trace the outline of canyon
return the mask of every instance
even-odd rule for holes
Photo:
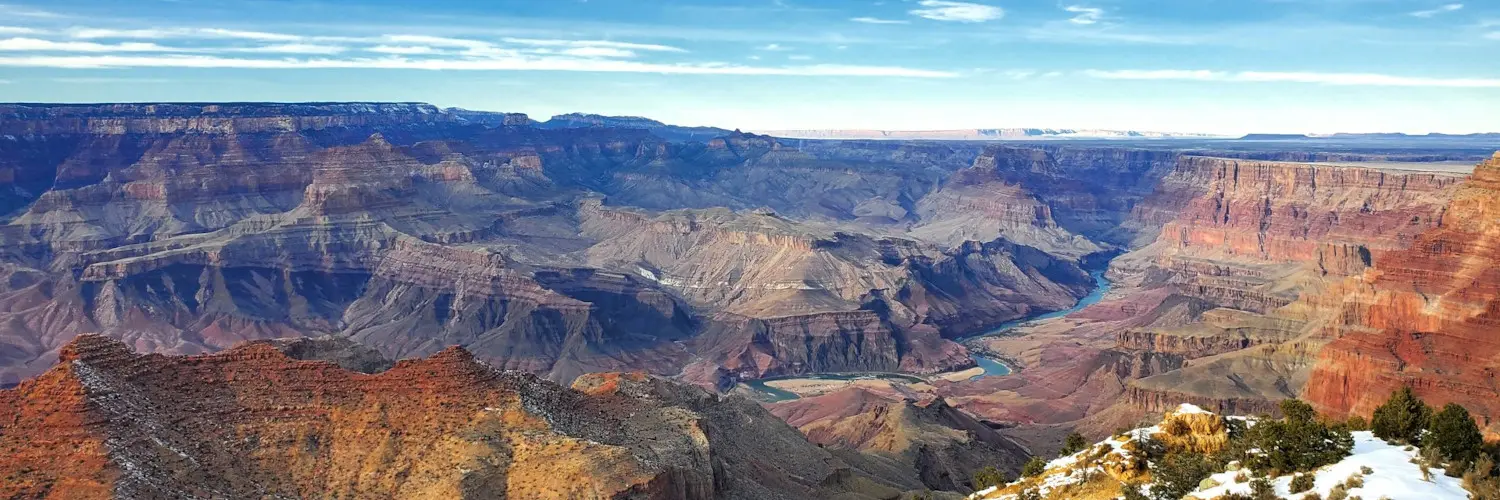
[[[1329,415],[1366,415],[1396,387],[1411,386],[1429,403],[1463,403],[1495,435],[1500,290],[1495,220],[1500,220],[1500,153],[1482,137],[1432,142],[1182,139],[998,142],[833,135],[816,140],[667,125],[642,118],[568,114],[542,123],[524,115],[448,109],[413,103],[0,105],[0,387],[0,445],[19,458],[0,463],[12,495],[474,495],[497,490],[521,497],[772,498],[893,498],[912,490],[971,492],[970,473],[988,465],[1014,474],[1029,456],[1051,454],[1071,429],[1098,438],[1189,403],[1223,414],[1274,413],[1278,400],[1302,397]],[[855,379],[790,401],[754,403],[740,382],[836,373]],[[537,474],[544,460],[558,460],[585,481],[565,485]],[[971,376],[977,358],[1004,361],[1013,374]],[[339,471],[324,482],[300,475],[298,465]],[[1108,279],[1107,292],[1072,310],[1099,287],[1091,271]],[[188,478],[173,472],[191,461],[203,472]]]

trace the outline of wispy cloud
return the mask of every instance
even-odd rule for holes
[[[911,10],[909,13],[916,16],[932,20],[954,22],[979,23],[999,19],[1004,16],[1004,10],[998,7],[976,3],[941,0],[921,0],[917,3],[923,8]]]
[[[1102,18],[1104,13],[1102,8],[1079,6],[1067,6],[1063,9],[1076,15],[1068,21],[1074,24],[1087,25],[1097,24]]]
[[[9,80],[0,80],[0,85],[3,85],[12,84],[13,82]]]
[[[1119,80],[1166,80],[1257,83],[1295,83],[1350,86],[1423,87],[1460,88],[1500,88],[1500,79],[1490,78],[1450,78],[1414,77],[1367,73],[1274,72],[1256,71],[1231,72],[1207,70],[1085,70],[1081,74],[1093,78]]]
[[[501,41],[508,43],[533,46],[548,47],[604,48],[637,51],[668,52],[684,53],[689,51],[678,47],[656,44],[649,44],[596,40],[570,40],[548,39],[512,38],[505,38]]]
[[[80,27],[68,30],[66,34],[74,38],[85,39],[157,39],[180,38],[212,38],[249,40],[273,42],[291,42],[303,40],[307,37],[288,34],[215,28],[160,28],[138,29],[117,29]]]
[[[0,17],[13,17],[48,19],[54,19],[66,17],[55,12],[37,9],[29,7],[9,4],[0,4]]]
[[[184,50],[165,47],[152,43],[130,42],[110,44],[70,41],[63,42],[32,38],[19,38],[0,39],[0,51],[8,51],[12,52],[23,51],[83,52],[98,53],[127,52],[180,52]]]
[[[252,47],[232,48],[224,50],[234,52],[261,53],[301,54],[320,55],[334,55],[347,51],[346,47],[330,45],[308,44],[294,43],[290,44],[281,44]]]
[[[827,64],[773,67],[747,66],[724,63],[663,64],[611,59],[593,59],[566,57],[512,57],[449,59],[413,59],[398,57],[347,59],[277,59],[239,58],[205,55],[170,55],[148,56],[108,55],[40,55],[34,56],[0,57],[0,67],[105,68],[233,68],[256,69],[386,69],[476,71],[550,71],[719,75],[888,77],[933,78],[950,78],[960,76],[953,72],[890,66],[872,66]]]
[[[886,19],[871,17],[856,17],[850,19],[850,21],[869,24],[909,24],[909,21],[905,20]]]
[[[637,53],[633,51],[615,48],[605,47],[575,47],[562,50],[561,54],[578,57],[628,58],[636,57]]]
[[[158,78],[129,78],[107,77],[59,77],[50,80],[57,83],[76,84],[108,84],[131,83],[169,83],[173,80]]]
[[[419,45],[379,45],[363,49],[369,52],[397,55],[428,55],[441,53],[441,51],[431,46]]]
[[[0,35],[32,35],[43,34],[44,31],[32,28],[9,26],[0,26]]]
[[[1464,8],[1464,4],[1458,3],[1450,3],[1433,9],[1411,12],[1410,15],[1421,18],[1430,18],[1440,14],[1452,12],[1460,10]]]
[[[767,51],[783,51],[792,50],[788,47],[784,46],[774,43],[772,43],[759,47],[758,50]]]

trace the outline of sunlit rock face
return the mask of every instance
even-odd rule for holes
[[[1321,352],[1306,391],[1307,398],[1327,411],[1367,415],[1390,394],[1403,385],[1413,387],[1427,402],[1438,404],[1454,402],[1464,405],[1495,433],[1494,420],[1500,413],[1499,394],[1491,382],[1493,371],[1500,366],[1500,348],[1495,348],[1500,325],[1500,222],[1500,152],[1495,157],[1481,164],[1445,208],[1438,226],[1420,234],[1408,248],[1375,254],[1373,268],[1346,286],[1347,293],[1331,304],[1339,313],[1325,331],[1332,340]]]
[[[281,351],[306,353],[306,345],[245,344],[220,353],[187,357],[136,354],[117,340],[85,334],[62,348],[59,365],[13,389],[0,391],[1,493],[9,497],[124,498],[211,496],[523,498],[816,498],[844,492],[858,498],[887,498],[915,485],[876,477],[838,459],[756,405],[742,399],[720,399],[704,391],[640,374],[597,374],[580,378],[572,390],[527,374],[496,371],[459,347],[445,350],[426,358],[402,361],[372,375],[348,371],[335,364],[352,357],[303,362]]]

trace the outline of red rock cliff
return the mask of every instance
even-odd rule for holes
[[[1467,407],[1494,432],[1500,416],[1500,389],[1495,389],[1495,374],[1500,368],[1500,152],[1480,165],[1447,206],[1437,227],[1420,234],[1408,249],[1376,255],[1374,268],[1349,285],[1349,293],[1342,298],[1337,321],[1326,332],[1335,339],[1323,349],[1303,397],[1335,414],[1351,413],[1368,415],[1387,395],[1404,384],[1412,387],[1431,404],[1457,402]]]

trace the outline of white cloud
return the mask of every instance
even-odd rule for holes
[[[632,51],[623,49],[604,47],[576,47],[563,50],[561,53],[565,55],[580,57],[626,58],[636,57],[636,53]]]
[[[1063,9],[1074,14],[1078,14],[1068,21],[1074,24],[1089,25],[1098,23],[1103,17],[1103,9],[1094,7],[1074,6],[1067,6]]]
[[[1484,34],[1484,38],[1490,39],[1493,40],[1500,40],[1500,32],[1492,32],[1485,35]]]
[[[909,21],[903,20],[884,19],[872,17],[857,17],[849,19],[850,21],[869,24],[909,24]]]
[[[487,48],[495,46],[488,42],[466,39],[420,35],[387,35],[382,38],[393,43],[412,44],[440,47],[475,48]]]
[[[36,35],[45,33],[44,31],[32,28],[8,26],[0,26],[0,34],[9,35]]]
[[[5,85],[12,84],[13,82],[9,80],[0,80],[0,85]]]
[[[688,50],[677,47],[655,44],[648,44],[595,40],[568,40],[546,39],[510,38],[504,38],[504,42],[512,44],[546,47],[572,47],[605,48],[635,51],[668,52],[684,53]]]
[[[1272,83],[1295,83],[1349,86],[1428,87],[1451,88],[1500,88],[1500,79],[1490,78],[1448,78],[1414,77],[1366,73],[1271,72],[1259,71],[1246,71],[1234,72],[1203,70],[1084,70],[1083,75],[1094,78],[1120,80],[1181,80],[1196,81]]]
[[[427,55],[440,53],[440,51],[430,46],[418,45],[397,46],[387,45],[379,45],[365,49],[369,52],[399,55]]]
[[[1426,10],[1411,12],[1409,15],[1422,18],[1430,18],[1440,14],[1457,11],[1463,9],[1464,5],[1460,3],[1455,3],[1451,4],[1447,4],[1430,10]]]
[[[57,13],[23,6],[4,4],[0,4],[0,17],[22,17],[52,19],[66,17]]]
[[[921,0],[917,3],[924,8],[911,10],[910,14],[932,20],[956,22],[977,23],[999,19],[1004,16],[1004,10],[998,7],[983,4],[943,0]]]
[[[1204,70],[1085,70],[1082,74],[1093,78],[1123,80],[1211,80],[1220,79],[1227,73]]]
[[[277,33],[210,28],[196,30],[200,34],[218,37],[266,41],[292,41],[303,40],[302,36]]]
[[[328,45],[308,44],[303,44],[294,43],[290,44],[280,44],[254,47],[236,48],[226,49],[232,52],[263,53],[302,54],[325,55],[332,55],[341,53],[347,50],[345,47]]]
[[[759,47],[758,50],[767,51],[783,51],[792,50],[789,48],[776,43],[772,43],[767,45]]]
[[[169,83],[173,80],[156,78],[125,78],[103,77],[62,77],[50,79],[51,81],[59,83],[78,84],[107,84],[130,83]]]
[[[30,38],[10,38],[0,40],[0,51],[39,51],[100,53],[115,52],[180,52],[184,50],[165,47],[152,43],[129,42],[114,44],[105,44],[90,42],[62,42]]]
[[[67,34],[73,38],[86,39],[154,39],[177,38],[214,38],[290,42],[302,40],[306,37],[287,34],[214,28],[170,28],[124,29],[90,28],[81,27],[68,30]]]
[[[665,64],[609,59],[591,59],[544,57],[507,57],[483,59],[411,59],[396,57],[361,59],[279,59],[235,58],[205,55],[145,56],[111,55],[36,55],[11,57],[0,56],[0,67],[105,68],[142,68],[147,67],[277,69],[340,69],[347,68],[472,71],[552,71],[720,75],[813,76],[948,78],[960,76],[954,72],[888,66],[869,66],[828,64],[774,67],[746,66],[723,63]]]
[[[808,61],[814,59],[813,56],[797,54],[798,55],[792,55],[788,56],[788,60],[801,61]]]

